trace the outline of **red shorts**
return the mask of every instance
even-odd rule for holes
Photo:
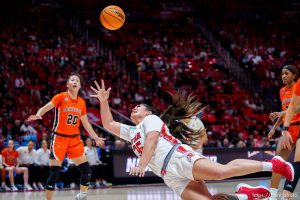
[[[296,125],[291,124],[288,130],[291,135],[292,138],[294,143],[296,142],[299,137],[300,125],[296,124],[298,125],[294,124]]]
[[[53,133],[52,135],[50,151],[51,151],[50,158],[50,159],[54,159],[58,160],[63,161],[66,155],[69,159],[80,157],[85,155],[84,149],[84,145],[80,135],[73,137],[63,136]]]

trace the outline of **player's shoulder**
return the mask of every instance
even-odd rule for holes
[[[280,94],[282,91],[283,93],[286,87],[284,86],[280,89]]]
[[[283,96],[285,92],[286,87],[285,86],[281,88],[279,92],[281,97],[282,96]]]
[[[161,118],[154,114],[149,114],[151,115],[148,115],[145,117],[143,121],[146,122],[161,121],[162,121]]]
[[[84,99],[80,96],[78,96],[78,102],[83,105],[85,105],[86,104]]]
[[[3,154],[8,152],[8,148],[4,148],[1,153]]]

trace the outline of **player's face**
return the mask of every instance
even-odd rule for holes
[[[147,109],[144,105],[140,104],[136,106],[132,109],[131,116],[131,120],[136,124],[137,124],[141,121],[138,120],[141,120],[148,115],[152,113],[148,110]]]
[[[287,69],[283,69],[282,72],[282,76],[281,74],[283,84],[286,85],[287,85],[293,82],[295,77],[295,76],[292,72]]]
[[[78,92],[81,87],[81,85],[80,78],[78,76],[74,75],[70,77],[67,83],[67,88],[72,91]]]
[[[9,141],[8,143],[8,147],[9,149],[13,149],[14,147],[14,142],[13,141]]]

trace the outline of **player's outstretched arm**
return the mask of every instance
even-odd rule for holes
[[[147,133],[145,142],[138,166],[131,169],[130,171],[130,175],[142,177],[146,176],[145,175],[145,169],[153,156],[154,153],[157,146],[158,141],[160,133],[156,131],[152,131]]]
[[[54,104],[52,102],[48,102],[45,106],[41,107],[35,115],[28,116],[30,117],[26,120],[28,121],[32,121],[40,119],[42,119],[42,116],[49,111],[54,108]]]
[[[115,135],[119,137],[120,137],[120,133],[121,123],[114,121],[113,118],[112,113],[111,113],[108,101],[110,93],[111,88],[105,89],[104,81],[102,79],[101,82],[101,88],[99,85],[96,80],[95,82],[94,82],[96,86],[96,88],[95,88],[91,86],[91,88],[95,93],[96,94],[90,96],[93,97],[98,98],[98,99],[100,102],[100,113],[103,126],[106,129]]]

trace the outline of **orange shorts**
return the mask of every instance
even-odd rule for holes
[[[66,155],[69,159],[80,157],[85,155],[84,149],[84,145],[80,135],[74,137],[70,137],[58,135],[54,133],[52,135],[50,151],[51,151],[50,158],[50,159],[54,159],[58,160],[63,161]]]
[[[294,142],[294,143],[299,139],[300,125],[296,124],[298,125],[290,125],[290,126],[288,130],[291,135]]]

